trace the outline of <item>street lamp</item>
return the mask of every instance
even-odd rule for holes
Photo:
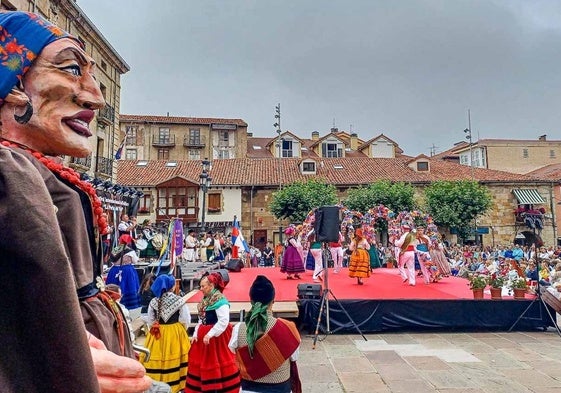
[[[202,172],[199,177],[200,182],[200,186],[203,193],[202,206],[201,224],[203,233],[205,232],[205,222],[206,200],[206,195],[211,185],[212,180],[210,176],[210,172],[212,165],[208,158],[205,158],[202,162]]]
[[[465,135],[466,133],[466,138],[469,142],[470,165],[470,168],[472,181],[475,181],[474,170],[473,144],[471,125],[471,120],[470,111],[468,108],[468,128],[464,130]],[[475,244],[479,246],[479,242],[477,230],[477,215],[474,218],[474,234]]]
[[[282,154],[281,123],[281,107],[279,102],[275,107],[275,114],[274,116],[276,120],[273,126],[276,127],[276,131],[278,135],[275,145],[278,149],[278,162],[277,164],[278,168],[279,190],[283,189],[282,188],[282,179],[281,158]],[[282,227],[280,219],[279,220],[279,244],[283,242],[283,235]]]

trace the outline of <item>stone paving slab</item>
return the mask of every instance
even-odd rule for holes
[[[300,354],[299,366],[304,392],[309,393],[369,392],[450,393],[561,393],[561,338],[554,332],[536,332],[430,333],[384,333],[367,335],[368,341],[364,341],[360,335],[330,335],[316,343],[316,349],[312,349],[313,336],[303,337]]]

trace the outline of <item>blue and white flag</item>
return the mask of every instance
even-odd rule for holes
[[[126,138],[123,138],[123,139],[115,154],[115,159],[117,160],[121,159],[123,149],[125,145]]]

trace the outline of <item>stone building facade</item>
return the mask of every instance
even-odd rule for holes
[[[120,131],[125,141],[123,159],[134,160],[166,160],[171,161],[211,159],[209,160],[241,158],[246,156],[247,149],[247,123],[240,119],[202,118],[166,116],[127,115],[123,113],[120,118]]]

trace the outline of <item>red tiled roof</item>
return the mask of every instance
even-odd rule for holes
[[[455,180],[470,179],[473,173],[474,178],[482,182],[541,182],[536,177],[487,169],[473,168],[467,166],[441,160],[430,160],[430,172],[417,172],[407,166],[410,157],[396,158],[351,158],[317,158],[317,172],[315,177],[337,186],[351,186],[369,183],[384,179],[397,182],[418,183],[426,183],[441,180]],[[267,186],[290,183],[310,179],[312,175],[301,175],[299,168],[300,158],[273,158],[251,159],[243,159],[214,160],[211,175],[214,185],[229,186]],[[165,167],[166,161],[148,161],[147,166],[137,166],[137,161],[118,161],[118,183],[130,186],[153,186],[178,176],[197,183],[201,169],[201,162],[196,160],[178,161],[176,167]]]
[[[241,119],[210,118],[185,117],[171,116],[136,115],[120,114],[120,122],[147,122],[151,123],[174,124],[208,125],[213,124],[234,124],[243,127],[247,127],[247,123]]]
[[[247,158],[270,158],[274,156],[269,149],[269,144],[272,138],[252,137],[248,137],[247,144]],[[257,149],[253,147],[258,147]]]
[[[449,149],[437,154],[431,157],[434,159],[448,159],[452,158],[460,160],[459,159],[459,155],[457,151],[458,150],[462,150],[464,147],[469,146],[469,143],[464,141],[460,141],[460,142],[455,143],[453,147]]]
[[[535,177],[543,180],[547,180],[561,182],[561,163],[557,163],[555,164],[550,164],[527,173],[527,175]]]

